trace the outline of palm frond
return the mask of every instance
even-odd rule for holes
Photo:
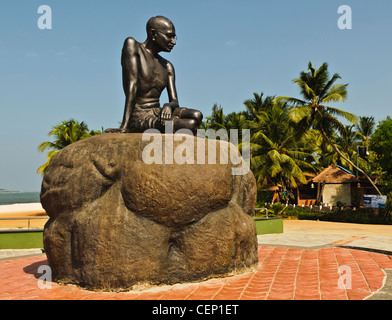
[[[87,124],[83,121],[79,123],[79,122],[73,119],[67,120],[69,121],[64,120],[59,124],[52,127],[48,134],[49,137],[54,137],[53,141],[49,141],[43,142],[38,146],[38,150],[41,152],[48,150],[52,150],[47,153],[47,162],[38,168],[37,173],[44,174],[49,163],[54,154],[60,150],[73,143],[80,140],[85,139],[93,135],[100,134],[100,131],[89,130]]]
[[[330,91],[325,94],[326,95],[322,97],[321,102],[322,103],[339,102],[343,102],[346,100],[347,96],[347,88],[348,84],[339,84],[333,86]]]
[[[301,94],[308,100],[312,100],[316,98],[316,93],[309,85],[306,81],[304,81],[300,78],[296,79],[292,81],[297,84],[300,88],[301,90]]]
[[[310,116],[312,114],[313,110],[309,105],[302,105],[304,106],[300,106],[292,108],[289,111],[289,117],[294,123],[298,123],[299,122],[305,118]]]
[[[340,116],[344,118],[348,121],[356,125],[358,121],[358,116],[355,115],[355,114],[344,111],[336,108],[331,107],[327,106],[329,107],[325,107],[328,112],[334,115],[336,115]]]
[[[302,106],[307,104],[307,102],[306,101],[295,98],[289,97],[282,96],[275,98],[275,102],[279,103],[280,102],[285,102],[289,105],[293,107]]]
[[[339,74],[335,73],[332,77],[325,85],[319,96],[319,100],[318,103],[321,103],[324,98],[327,94],[331,87],[334,83],[336,81],[339,79],[341,79],[341,76]]]

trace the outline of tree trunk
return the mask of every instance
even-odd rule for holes
[[[321,126],[321,131],[324,137],[327,141],[333,148],[338,154],[341,157],[349,163],[367,178],[367,179],[375,189],[378,193],[379,195],[383,195],[382,194],[375,184],[371,179],[363,170],[356,166],[353,162],[343,155],[339,149],[336,146],[329,138],[323,128]]]

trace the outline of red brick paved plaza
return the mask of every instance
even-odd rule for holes
[[[0,300],[360,300],[364,299],[381,288],[385,279],[384,269],[392,269],[392,256],[371,252],[344,248],[332,247],[313,250],[259,246],[259,265],[256,271],[245,274],[230,277],[214,279],[203,282],[151,288],[143,291],[115,292],[92,292],[75,287],[50,283],[51,288],[39,289],[39,279],[44,273],[38,273],[38,267],[48,264],[45,255],[8,260],[0,262]]]

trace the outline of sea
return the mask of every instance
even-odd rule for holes
[[[24,204],[27,203],[40,203],[40,192],[21,192],[11,193],[5,192],[7,193],[1,193],[0,191],[0,205]]]

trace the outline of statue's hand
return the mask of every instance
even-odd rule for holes
[[[171,119],[172,115],[172,110],[169,104],[164,104],[164,105],[161,112],[161,121],[166,121]]]

